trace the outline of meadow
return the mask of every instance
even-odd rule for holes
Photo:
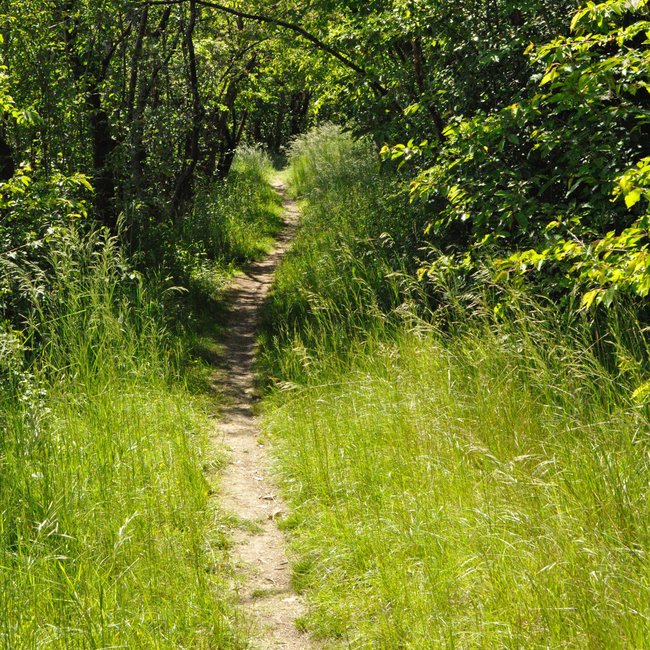
[[[489,278],[470,295],[460,295],[450,286],[431,292],[409,272],[408,264],[391,243],[407,225],[394,216],[405,204],[379,170],[370,145],[357,142],[330,126],[297,140],[290,155],[293,188],[304,200],[304,221],[293,251],[279,269],[263,343],[262,366],[272,379],[265,403],[266,431],[276,447],[277,470],[293,509],[286,526],[294,540],[296,586],[305,592],[312,609],[302,624],[337,647],[356,648],[642,648],[649,644],[648,458],[649,406],[632,393],[644,376],[647,335],[631,310],[607,314],[606,340],[596,343],[594,323],[585,314],[567,313],[520,288],[492,286]]]

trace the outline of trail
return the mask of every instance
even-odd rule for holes
[[[253,264],[246,273],[238,278],[230,292],[230,312],[227,333],[223,341],[222,372],[221,384],[225,395],[226,406],[219,424],[215,442],[231,451],[231,461],[223,473],[221,499],[223,510],[232,515],[242,524],[233,528],[232,535],[234,539],[232,554],[238,576],[237,587],[241,608],[252,639],[252,647],[262,650],[279,648],[301,650],[315,648],[309,637],[296,628],[295,620],[305,613],[304,603],[291,587],[291,570],[287,559],[284,536],[277,526],[277,520],[286,510],[270,475],[269,451],[259,441],[260,428],[254,409],[255,395],[253,366],[255,355],[257,327],[260,310],[273,279],[273,273],[295,234],[298,218],[298,207],[286,195],[286,188],[277,180],[272,186],[283,198],[285,226],[273,252],[263,261]]]

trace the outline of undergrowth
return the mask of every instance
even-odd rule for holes
[[[200,309],[189,309],[187,297],[216,306],[228,276],[247,261],[264,254],[278,225],[277,203],[268,185],[269,164],[258,151],[239,154],[234,176],[223,186],[204,191],[173,244],[174,265],[144,274],[136,271],[115,237],[60,221],[29,255],[3,254],[0,260],[0,504],[0,646],[4,648],[244,648],[229,586],[227,524],[210,495],[222,460],[208,444],[207,436],[215,406],[204,392],[207,367],[196,358]]]
[[[381,242],[391,239],[391,211],[405,209],[371,165],[372,155],[330,127],[297,143],[291,160],[298,188],[306,198],[305,219],[295,247],[282,264],[268,310],[274,326],[266,328],[262,360],[273,384],[266,398],[266,429],[276,442],[276,465],[293,512],[286,524],[294,536],[296,586],[305,591],[311,607],[304,626],[340,647],[363,648],[650,648],[648,551],[650,544],[648,493],[650,406],[633,389],[647,380],[648,335],[632,313],[610,313],[605,337],[595,341],[593,325],[585,315],[560,313],[537,298],[486,283],[447,308],[430,312],[426,289],[412,277],[399,245],[386,248]],[[494,310],[493,293],[500,292],[499,309]]]
[[[303,356],[320,347],[339,353],[375,332],[385,332],[404,317],[410,319],[427,301],[420,284],[413,276],[415,269],[414,262],[407,253],[415,245],[421,216],[417,211],[408,211],[408,201],[394,181],[381,174],[369,142],[355,142],[335,126],[326,125],[296,139],[289,153],[289,185],[303,201],[301,228],[294,243],[276,274],[272,295],[264,316],[262,359],[266,374],[276,377],[299,374],[305,366]]]
[[[252,147],[242,148],[236,154],[231,172],[223,183],[209,183],[202,187],[195,198],[192,213],[180,223],[179,232],[174,233],[174,244],[176,252],[176,261],[191,293],[196,297],[219,300],[233,275],[249,262],[259,259],[270,252],[274,238],[282,227],[280,199],[268,183],[273,170],[270,158],[260,149]]]
[[[232,613],[224,597],[224,542],[211,515],[208,500],[209,485],[202,469],[215,462],[206,449],[206,421],[202,406],[185,388],[177,367],[178,344],[164,329],[159,299],[138,275],[130,272],[115,240],[96,234],[82,237],[69,230],[53,243],[47,270],[4,268],[26,297],[32,298],[23,331],[2,331],[0,410],[3,425],[0,441],[0,645],[11,648],[184,647],[236,647]]]

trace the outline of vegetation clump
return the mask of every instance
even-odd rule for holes
[[[650,225],[650,5],[647,0],[604,0],[577,7],[574,0],[459,2],[452,0],[249,0],[144,2],[140,0],[0,0],[0,646],[21,647],[244,648],[230,593],[222,519],[208,499],[218,461],[207,452],[206,364],[220,352],[215,338],[225,323],[223,298],[232,276],[266,253],[282,225],[278,197],[269,185],[272,162],[289,162],[290,191],[302,201],[304,217],[293,251],[285,257],[267,306],[260,350],[268,428],[277,444],[278,466],[294,510],[289,520],[299,557],[295,572],[313,607],[305,626],[347,647],[648,647],[648,500]]]
[[[202,342],[196,316],[179,298],[186,293],[203,300],[220,299],[224,272],[267,250],[269,236],[278,226],[267,178],[268,164],[258,153],[247,152],[235,164],[238,174],[227,187],[216,190],[192,226],[202,234],[183,232],[173,250],[177,260],[189,259],[191,242],[201,242],[201,254],[194,257],[193,266],[169,266],[186,286],[176,286],[156,272],[139,272],[116,236],[89,226],[82,215],[63,215],[42,240],[8,251],[0,266],[4,321],[0,333],[0,642],[5,647],[81,648],[119,646],[145,648],[243,648],[229,591],[225,525],[211,498],[221,459],[208,444],[209,414],[215,410],[198,391],[204,371],[196,357]],[[13,203],[14,224],[23,216],[24,205],[39,206],[39,187],[27,185],[19,202]],[[212,242],[204,230],[220,218],[222,241]],[[170,317],[182,308],[184,327]]]

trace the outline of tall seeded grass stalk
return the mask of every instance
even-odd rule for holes
[[[98,233],[82,236],[69,231],[50,244],[49,260],[42,270],[4,267],[15,288],[23,293],[27,321],[22,341],[4,332],[0,374],[11,379],[0,386],[0,646],[6,648],[239,648],[228,603],[221,537],[208,505],[208,486],[202,470],[215,462],[206,452],[206,418],[195,399],[185,390],[174,360],[179,352],[163,326],[159,298],[141,278],[131,272],[115,240]]]
[[[355,179],[368,180],[368,176],[374,176],[376,172],[374,160],[368,154],[368,143],[364,141],[357,142],[335,125],[325,124],[295,139],[289,148],[289,178],[292,190],[297,196],[308,197],[313,194],[325,194],[334,188],[353,183]]]
[[[608,341],[595,341],[589,321],[565,317],[523,294],[502,294],[506,308],[497,314],[479,293],[447,312],[462,320],[445,324],[444,333],[413,306],[419,301],[417,281],[408,281],[388,250],[377,246],[366,260],[359,253],[366,223],[382,219],[383,214],[358,214],[356,205],[376,206],[377,182],[368,177],[368,197],[354,180],[347,187],[342,180],[321,196],[312,193],[298,244],[282,265],[269,309],[279,324],[265,339],[266,366],[275,374],[275,386],[266,397],[266,428],[276,442],[277,468],[294,512],[288,522],[299,559],[294,568],[296,586],[306,591],[311,607],[305,625],[340,648],[650,648],[650,512],[648,494],[650,406],[631,397],[633,388],[647,379],[648,338],[635,316],[613,314]],[[337,225],[330,232],[321,207],[321,199]],[[472,306],[472,318],[462,316],[462,304]],[[320,157],[317,145],[307,156]],[[343,169],[332,174],[344,180]]]
[[[25,336],[28,343],[38,350],[39,372],[59,378],[74,379],[75,383],[96,382],[103,373],[108,373],[100,380],[109,381],[125,374],[168,377],[173,368],[170,364],[171,340],[165,335],[161,301],[154,296],[153,286],[146,286],[141,276],[130,268],[128,261],[114,238],[100,232],[82,235],[72,229],[63,234],[52,247],[47,266],[14,271],[16,286],[28,299],[30,307],[26,319]]]

